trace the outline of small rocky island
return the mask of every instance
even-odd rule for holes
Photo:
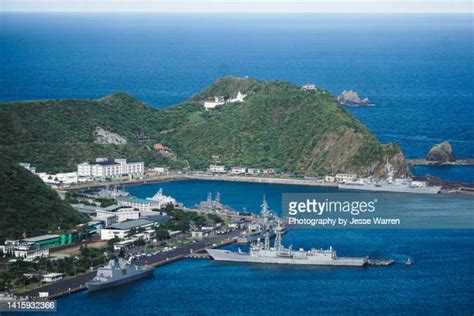
[[[348,91],[344,90],[337,98],[337,100],[340,104],[350,106],[374,106],[370,102],[368,98],[361,99],[358,94],[357,92],[350,90]]]
[[[434,145],[428,153],[425,160],[429,161],[434,162],[438,164],[444,164],[450,162],[455,162],[456,158],[452,150],[452,148],[449,142],[448,141],[444,141],[444,142]]]

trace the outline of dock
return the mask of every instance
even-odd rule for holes
[[[235,242],[235,238],[242,232],[238,230],[225,234],[211,237],[192,243],[186,244],[180,247],[164,252],[137,260],[136,263],[143,264],[147,264],[156,268],[185,258],[189,255],[203,255],[206,248],[218,248]],[[73,277],[69,277],[54,283],[48,284],[38,288],[29,290],[19,295],[35,298],[39,297],[39,292],[49,292],[48,299],[53,299],[87,289],[85,284],[93,278],[96,274],[96,268],[95,270]]]
[[[209,254],[205,253],[195,253],[191,254],[187,256],[186,257],[186,258],[193,259],[211,259],[211,256]]]

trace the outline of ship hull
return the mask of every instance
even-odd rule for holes
[[[123,278],[117,280],[113,280],[105,282],[93,282],[93,281],[86,283],[86,287],[88,288],[89,292],[92,292],[106,289],[118,286],[132,282],[136,281],[149,276],[153,274],[154,270],[154,269],[150,267],[149,269],[140,272],[131,276]]]
[[[366,191],[385,192],[405,193],[428,194],[437,194],[441,191],[441,186],[419,187],[413,188],[405,186],[389,185],[379,186],[367,184],[363,185],[341,184],[337,187],[341,189],[354,190]]]
[[[272,264],[301,265],[324,266],[338,266],[361,267],[365,266],[367,262],[366,258],[358,258],[342,257],[334,259],[299,259],[291,258],[273,257],[253,256],[246,253],[238,253],[225,250],[207,249],[208,254],[216,261],[237,262],[249,263]]]

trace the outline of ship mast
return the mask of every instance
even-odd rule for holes
[[[278,251],[280,251],[282,247],[281,240],[281,221],[279,220],[277,221],[277,225],[275,228],[275,232],[276,234],[274,244],[274,248]]]
[[[268,204],[264,195],[262,204],[261,205],[261,214],[263,222],[263,227],[265,231],[268,231],[269,229],[269,217],[270,213],[268,209]]]

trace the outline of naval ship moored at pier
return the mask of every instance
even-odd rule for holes
[[[335,250],[331,247],[327,250],[319,249],[303,250],[305,249],[294,250],[290,247],[286,248],[281,245],[281,227],[279,224],[275,230],[276,235],[275,238],[274,247],[270,247],[270,239],[267,233],[263,246],[259,239],[257,243],[251,245],[249,252],[244,252],[240,251],[236,252],[226,250],[210,249],[206,249],[207,253],[216,261],[242,262],[251,263],[281,264],[298,265],[342,266],[362,267],[368,264],[368,257],[338,257]]]
[[[117,286],[134,281],[152,275],[154,270],[153,266],[138,265],[130,263],[121,258],[117,258],[109,261],[107,265],[98,269],[97,274],[91,281],[85,284],[89,291],[95,291]]]

